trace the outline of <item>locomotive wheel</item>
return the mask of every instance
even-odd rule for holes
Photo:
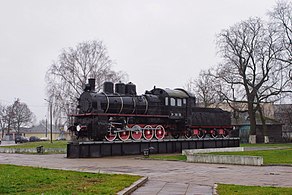
[[[210,135],[212,138],[216,138],[218,136],[218,132],[214,129],[210,131]]]
[[[124,132],[120,132],[119,131],[118,136],[121,141],[125,141],[129,139],[130,135],[130,131],[122,131]]]
[[[200,140],[201,139],[205,137],[205,134],[203,130],[199,130],[197,136]]]
[[[136,140],[140,140],[141,139],[143,135],[142,134],[141,127],[138,125],[134,125],[132,128],[131,135],[132,139]]]
[[[179,133],[173,133],[171,134],[174,139],[178,139],[180,137]]]
[[[147,125],[144,127],[143,136],[145,140],[151,140],[153,138],[154,134],[152,128],[152,126],[151,125]]]
[[[188,139],[192,138],[192,132],[190,131],[186,131],[185,135],[184,135],[186,139]]]
[[[223,132],[222,137],[225,138],[229,137],[229,131],[228,131],[224,129]]]
[[[163,126],[161,125],[157,125],[159,126],[156,126],[155,132],[155,136],[157,140],[162,140],[165,136],[165,130]]]
[[[117,134],[115,133],[108,132],[106,136],[105,134],[105,138],[107,141],[111,141],[110,142],[115,140],[117,136]]]

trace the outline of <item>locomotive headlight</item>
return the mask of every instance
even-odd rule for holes
[[[76,128],[78,132],[81,130],[81,126],[79,125],[77,125]]]

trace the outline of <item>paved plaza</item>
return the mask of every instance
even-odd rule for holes
[[[244,166],[213,164],[206,164],[192,163],[173,161],[145,160],[140,157],[135,156],[117,157],[109,157],[89,159],[67,159],[64,154],[40,155],[14,154],[10,154],[0,153],[0,164],[8,164],[23,165],[58,169],[82,171],[94,172],[117,173],[135,174],[148,177],[149,179],[145,185],[136,190],[133,194],[160,194],[212,194],[212,190],[215,183],[237,184],[244,185],[277,186],[292,187],[292,166]]]

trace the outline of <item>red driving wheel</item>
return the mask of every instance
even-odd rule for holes
[[[129,139],[130,135],[130,132],[128,131],[121,131],[123,132],[119,132],[118,135],[121,141],[125,141]]]
[[[140,140],[142,137],[143,136],[141,128],[139,125],[134,125],[132,128],[131,135],[132,139],[136,140]]]
[[[156,125],[155,131],[155,135],[156,139],[161,140],[165,137],[165,130],[163,126],[162,125],[158,125],[157,127]]]
[[[145,140],[151,140],[152,139],[154,135],[152,126],[151,125],[147,125],[144,127],[143,136]]]
[[[105,134],[105,138],[107,141],[111,141],[110,142],[115,140],[117,136],[117,134],[115,133],[108,132],[106,136]]]

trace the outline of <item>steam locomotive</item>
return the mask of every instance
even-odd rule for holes
[[[183,89],[163,89],[154,87],[152,90],[148,91],[141,95],[137,95],[136,90],[136,86],[132,83],[125,84],[120,82],[114,85],[112,82],[105,82],[103,88],[103,92],[95,92],[95,79],[89,79],[87,84],[85,85],[84,92],[80,95],[78,108],[78,114],[71,114],[74,118],[74,124],[70,129],[76,134],[77,138],[85,138],[91,140],[105,140],[110,141],[119,140],[123,141],[132,140],[148,140],[177,139],[183,136],[185,139],[196,138],[202,139],[206,136],[213,138],[220,137],[227,137],[232,129],[230,113],[217,108],[204,108],[196,106],[196,98],[193,94]]]

